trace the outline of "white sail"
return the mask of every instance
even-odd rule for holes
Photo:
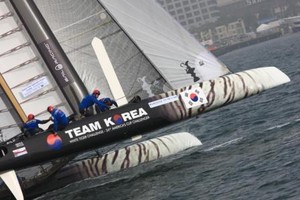
[[[225,74],[229,72],[226,66],[218,60],[195,39],[158,4],[152,0],[98,0],[102,4],[117,22],[150,60],[165,79],[173,88],[176,88],[196,82],[212,79]]]
[[[33,43],[29,38],[28,34],[18,18],[9,1],[4,1],[0,3],[0,78],[0,141],[4,141],[9,139],[20,133],[20,128],[26,119],[26,115],[32,113],[39,119],[48,119],[50,115],[46,110],[47,106],[50,105],[58,106],[62,109],[69,115],[71,114],[71,110],[60,90],[57,87],[56,83],[42,60],[41,56],[37,52],[36,48]],[[50,125],[48,123],[40,126],[45,129]],[[15,107],[19,105],[19,109]]]
[[[149,93],[143,89],[144,82],[137,81],[144,77],[145,82],[151,86],[151,93],[158,94],[171,89],[169,85],[132,41],[120,27],[118,24],[113,21],[109,15],[97,0],[84,1],[80,0],[65,1],[55,0],[50,1],[46,0],[35,0],[37,6],[46,20],[82,80],[89,91],[98,88],[101,92],[101,96],[106,97],[113,97],[112,93],[101,68],[91,44],[94,37],[101,39],[117,76],[127,99],[131,99],[137,95],[143,98],[149,97]]]

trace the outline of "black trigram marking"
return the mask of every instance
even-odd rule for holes
[[[195,68],[190,67],[188,63],[189,61],[184,62],[186,63],[181,63],[180,66],[185,68],[186,73],[189,74],[193,77],[195,83],[196,82],[200,80],[200,78],[196,76],[195,72]]]

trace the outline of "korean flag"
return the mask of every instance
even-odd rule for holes
[[[203,91],[200,87],[196,87],[189,90],[185,90],[185,91],[180,93],[180,95],[182,98],[184,102],[185,108],[187,109],[198,106],[205,104],[208,102],[206,96]]]

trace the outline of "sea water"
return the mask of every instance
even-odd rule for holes
[[[166,131],[172,132],[188,131],[198,137],[203,142],[202,146],[165,158],[117,173],[71,184],[61,189],[50,192],[36,199],[45,200],[169,200],[203,200],[210,199],[214,200],[223,199],[231,200],[236,199],[266,200],[277,199],[300,199],[300,82],[300,33],[288,35],[228,53],[219,58],[234,72],[265,66],[276,66],[288,75],[291,79],[290,83],[268,90],[260,94],[205,114],[197,118],[177,124]]]

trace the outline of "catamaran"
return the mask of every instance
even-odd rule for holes
[[[97,85],[101,87],[102,95],[111,96],[122,106],[116,109],[71,123],[65,130],[54,133],[40,134],[35,137],[21,141],[14,141],[1,145],[0,169],[2,178],[12,191],[17,199],[24,199],[14,171],[62,157],[100,147],[167,126],[259,93],[267,89],[289,82],[289,78],[276,67],[266,67],[233,73],[200,44],[154,1],[142,0],[104,0],[83,2],[79,0],[74,0],[69,3],[58,1],[8,0],[0,2],[1,8],[0,21],[2,30],[0,40],[5,48],[0,53],[1,65],[1,87],[4,92],[10,106],[7,110],[13,123],[5,126],[5,141],[14,136],[11,128],[18,132],[20,126],[26,119],[26,115],[32,112],[37,113],[39,117],[46,117],[45,108],[50,104],[59,106],[70,115],[78,113],[77,106],[80,99]],[[137,94],[143,101],[136,103],[127,103]]]

